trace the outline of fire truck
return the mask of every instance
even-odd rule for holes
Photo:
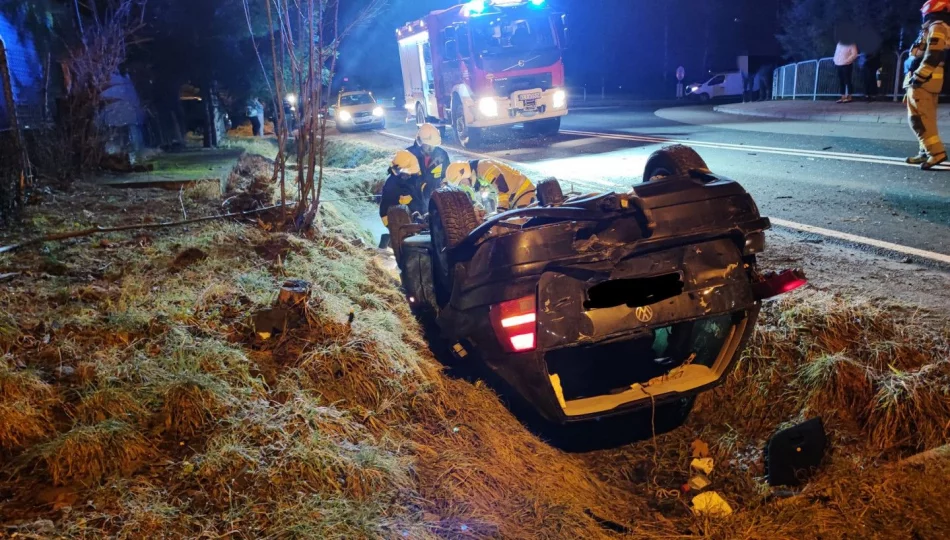
[[[417,125],[428,122],[451,130],[464,147],[477,146],[485,129],[523,124],[526,132],[542,136],[557,134],[562,119],[568,112],[562,52],[567,45],[567,17],[550,9],[544,0],[473,0],[467,3],[436,12],[396,30],[399,47],[406,100],[407,118],[414,118]]]

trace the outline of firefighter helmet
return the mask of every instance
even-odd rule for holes
[[[417,175],[421,174],[421,168],[418,159],[410,152],[406,150],[400,150],[395,156],[393,160],[391,169],[392,173],[397,175],[402,174],[413,175]]]
[[[441,146],[442,142],[441,133],[437,127],[429,123],[425,123],[419,128],[416,139],[417,145],[435,147]]]
[[[464,181],[466,181],[467,186],[472,184],[473,171],[470,162],[455,162],[448,166],[446,174],[446,181],[453,185],[458,185]]]
[[[921,12],[925,18],[929,15],[940,12],[944,12],[950,10],[950,0],[928,0],[922,5]]]

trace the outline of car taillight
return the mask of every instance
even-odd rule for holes
[[[762,280],[753,284],[753,290],[756,300],[762,300],[775,297],[795,290],[809,283],[802,270],[797,269],[795,270],[787,270],[777,274],[771,273],[764,276]]]
[[[526,352],[536,349],[537,325],[536,296],[533,295],[505,302],[491,306],[490,317],[493,328],[500,343],[507,352]]]

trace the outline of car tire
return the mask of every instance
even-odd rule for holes
[[[701,103],[705,103],[709,101],[710,100],[710,96],[709,94],[704,92],[697,95],[700,102]]]
[[[468,126],[461,104],[457,101],[453,104],[452,113],[452,121],[454,134],[460,145],[466,148],[476,148],[480,145],[482,133],[480,129]]]
[[[441,188],[432,195],[429,206],[429,221],[433,252],[433,272],[435,279],[436,296],[439,307],[443,307],[449,302],[454,286],[457,265],[450,264],[447,250],[458,246],[477,227],[478,222],[472,201],[465,192],[454,186],[446,186]]]
[[[563,203],[564,197],[562,189],[558,180],[553,178],[549,178],[541,181],[537,186],[536,193],[539,204],[544,207],[551,206],[557,206]]]
[[[655,152],[649,158],[644,169],[643,182],[658,181],[671,176],[688,176],[693,169],[709,173],[708,165],[694,149],[684,145],[672,145]]]
[[[401,265],[401,247],[406,234],[404,228],[412,223],[410,212],[408,207],[404,205],[398,205],[389,209],[387,215],[387,227],[390,233],[390,246],[393,250],[397,265]]]

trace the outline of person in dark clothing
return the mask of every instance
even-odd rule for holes
[[[419,130],[414,144],[406,150],[415,156],[427,183],[432,191],[437,190],[444,182],[447,168],[450,163],[448,153],[441,147],[442,141],[440,132],[433,124],[422,124]]]
[[[867,101],[874,101],[877,97],[879,93],[878,80],[878,72],[881,67],[881,60],[879,51],[874,53],[866,53],[863,66],[863,76]]]
[[[433,183],[427,182],[416,157],[408,149],[397,152],[389,170],[389,175],[382,189],[379,213],[384,225],[388,226],[388,212],[392,207],[400,205],[407,205],[411,214],[427,215],[429,200],[435,190]]]

